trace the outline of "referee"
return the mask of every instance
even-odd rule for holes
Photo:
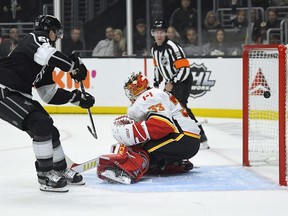
[[[189,63],[180,45],[172,41],[167,38],[167,26],[165,22],[161,20],[156,20],[153,25],[151,32],[151,34],[154,38],[155,42],[153,44],[151,50],[151,55],[153,56],[154,70],[154,87],[159,87],[159,84],[165,79],[165,90],[172,93],[178,100],[186,109],[190,118],[198,122],[195,117],[191,110],[187,106],[188,100],[193,81]],[[207,138],[203,129],[201,125],[199,127],[201,131],[200,134],[201,136],[200,141],[202,144],[202,148],[209,148],[207,142]]]

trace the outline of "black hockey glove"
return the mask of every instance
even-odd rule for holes
[[[88,109],[93,106],[95,102],[95,98],[93,96],[86,92],[84,95],[80,90],[76,89],[71,92],[75,93],[75,97],[72,102],[75,105],[79,105],[80,107],[84,109]]]
[[[87,69],[86,67],[81,60],[81,59],[74,54],[73,53],[70,57],[70,58],[74,63],[74,67],[70,74],[72,78],[73,79],[77,82],[81,82],[79,81],[85,80],[85,79],[87,75]]]
[[[79,67],[79,65],[83,62],[81,61],[80,63],[80,58],[76,55],[74,53],[70,55],[69,58],[72,59],[70,60],[74,62],[74,69]]]
[[[79,68],[73,69],[70,73],[71,78],[75,80],[75,82],[79,82],[85,80],[85,79],[87,75],[87,70],[85,66],[84,65],[85,69],[81,69]]]

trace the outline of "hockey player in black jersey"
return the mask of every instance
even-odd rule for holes
[[[38,102],[32,99],[32,88],[35,87],[39,95],[43,101],[49,104],[65,104],[70,102],[83,108],[88,108],[92,107],[95,101],[93,96],[87,93],[84,96],[80,91],[76,89],[71,92],[57,87],[52,78],[52,72],[55,66],[69,73],[76,82],[80,82],[86,78],[87,70],[81,59],[75,56],[68,57],[59,51],[54,47],[56,40],[62,38],[61,24],[57,18],[49,15],[39,15],[34,23],[34,31],[26,36],[10,54],[9,56],[0,60],[0,118],[6,121],[19,129],[28,133],[32,139],[32,144],[36,159],[35,165],[40,186],[40,190],[47,191],[65,192],[69,190],[66,187],[67,183],[82,185],[84,184],[82,176],[74,171],[67,168],[65,157],[60,141],[58,129],[53,125],[53,121],[51,117]]]
[[[187,106],[188,100],[192,85],[192,75],[190,71],[190,67],[189,62],[186,58],[185,53],[180,45],[172,41],[167,38],[167,26],[164,20],[156,20],[152,26],[151,35],[154,37],[155,41],[152,46],[151,50],[151,54],[153,58],[154,68],[154,87],[158,87],[164,77],[165,83],[165,90],[172,93],[177,99],[187,110],[189,117],[197,122],[198,122],[195,117],[191,110]],[[209,148],[206,135],[201,125],[199,127],[201,131],[200,136],[201,148]]]

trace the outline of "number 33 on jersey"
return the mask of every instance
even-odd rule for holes
[[[117,141],[126,145],[134,145],[151,140],[157,140],[171,133],[184,133],[198,138],[200,130],[194,121],[188,117],[186,110],[181,105],[174,96],[162,90],[154,88],[150,88],[139,95],[133,104],[128,109],[128,116],[134,120],[135,122],[123,125],[113,124],[112,129],[113,136]]]

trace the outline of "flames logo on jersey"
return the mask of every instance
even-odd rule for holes
[[[190,70],[192,74],[193,83],[191,88],[190,95],[191,97],[195,99],[195,98],[203,96],[205,94],[215,85],[216,81],[214,80],[210,80],[211,72],[210,70],[209,72],[203,63],[199,65],[195,63],[194,63],[190,65]]]

